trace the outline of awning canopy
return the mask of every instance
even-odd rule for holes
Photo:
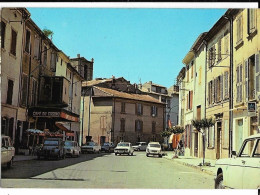
[[[39,117],[44,118],[51,118],[57,121],[77,122],[79,122],[79,115],[78,115],[67,110],[61,108],[51,107],[30,107],[28,113],[30,117],[35,117],[35,118]]]

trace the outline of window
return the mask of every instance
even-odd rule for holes
[[[106,130],[107,125],[106,116],[101,116],[100,119],[100,126],[101,130]]]
[[[28,53],[30,53],[30,47],[31,37],[31,33],[27,28],[26,33],[26,38],[25,47],[25,51]]]
[[[157,117],[157,107],[155,106],[151,106],[151,116],[155,117],[156,115]]]
[[[125,132],[125,119],[123,118],[121,118],[120,123],[120,130],[121,132]]]
[[[191,80],[193,77],[193,64],[194,62],[192,60],[191,65]]]
[[[213,66],[214,66],[216,58],[216,52],[215,45],[214,45],[209,49],[208,54],[208,60],[209,68]]]
[[[210,81],[208,84],[208,103],[210,106],[213,102],[213,81]]]
[[[167,100],[167,108],[171,108],[171,100]]]
[[[211,127],[209,127],[208,130],[208,147],[210,148],[214,148],[214,144],[215,132],[215,127],[213,126]]]
[[[40,55],[40,42],[39,38],[35,38],[34,43],[34,58],[38,60],[39,60],[39,55],[40,57],[39,53]]]
[[[62,67],[63,60],[61,58],[61,62],[60,64]]]
[[[218,59],[216,60],[221,61],[222,59],[222,54],[221,41],[223,39],[219,38],[218,43]]]
[[[156,122],[152,122],[152,133],[156,133]]]
[[[37,91],[37,81],[34,79],[32,79],[32,84],[31,99],[31,106],[35,106],[36,105]]]
[[[5,39],[6,27],[6,23],[2,21],[1,22],[1,39],[2,37],[1,42],[1,47],[4,48],[5,46]]]
[[[56,70],[56,65],[57,57],[55,52],[54,52],[52,53],[51,54],[51,68],[50,66],[51,70],[51,71],[55,72]]]
[[[239,44],[242,42],[242,29],[243,31],[242,24],[242,16],[239,16],[236,22],[237,24],[237,41],[236,39],[237,43],[236,42],[237,46]]]
[[[143,121],[139,120],[136,120],[135,123],[135,131],[138,132],[142,132],[143,128]]]
[[[228,71],[225,71],[224,74],[224,99],[228,99],[229,97],[229,88],[228,83],[229,85]]]
[[[257,98],[258,98],[258,94],[256,94],[260,92],[260,69],[259,58],[259,54],[257,54],[250,57],[250,58],[245,61],[245,90],[246,100],[253,100]]]
[[[7,99],[6,103],[11,105],[12,104],[13,90],[14,82],[12,80],[8,80],[8,88],[7,95]]]
[[[187,82],[189,82],[189,66],[188,64],[186,72]]]
[[[22,88],[21,101],[21,105],[26,106],[27,91],[28,81],[28,76],[24,74],[23,73],[22,80]]]
[[[192,110],[193,104],[193,91],[189,91],[189,93],[187,95],[187,105],[188,109]]]
[[[229,54],[229,34],[228,33],[230,32],[226,31],[224,34],[224,38],[225,36],[224,41],[224,52],[225,54]]]
[[[253,157],[257,157],[260,158],[260,140],[258,140],[256,144],[255,151],[254,149]]]
[[[237,66],[236,71],[236,88],[237,92],[236,97],[237,95],[236,99],[237,104],[238,102],[242,102],[242,93],[243,95],[242,90],[242,66],[241,64]]]
[[[121,113],[125,113],[125,102],[121,102]]]
[[[17,32],[12,29],[11,36],[11,44],[10,53],[15,56],[16,56],[16,51],[17,37]]]
[[[251,139],[253,140],[248,140],[243,144],[243,148],[239,156],[242,157],[250,157],[252,153],[253,149],[253,147],[256,141],[258,140],[254,139]]]
[[[256,9],[248,9],[248,27],[247,31],[249,35],[254,32],[255,32],[256,28]]]
[[[47,48],[48,47],[44,46],[43,57],[43,65],[46,66],[47,66]]]
[[[138,103],[136,107],[136,111],[137,115],[142,115],[143,113],[143,108],[142,104]]]
[[[215,91],[216,89],[215,94],[215,99],[216,97],[215,101],[217,102],[220,102],[223,98],[223,76],[221,75],[217,77],[215,81]]]

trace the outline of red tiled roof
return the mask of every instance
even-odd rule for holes
[[[95,87],[97,86],[93,87],[102,91],[108,95],[109,96],[117,97],[127,99],[137,100],[140,101],[151,102],[161,104],[166,104],[162,102],[161,102],[158,100],[150,96],[146,95],[138,94],[134,94],[122,92],[115,90],[107,88],[99,87]],[[99,96],[94,96],[97,97]]]

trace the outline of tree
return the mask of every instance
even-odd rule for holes
[[[199,132],[202,133],[202,137],[203,145],[202,143],[203,149],[203,161],[202,165],[206,164],[205,163],[205,142],[206,130],[210,129],[208,128],[214,126],[215,122],[212,118],[207,119],[206,117],[205,119],[199,120],[192,120],[192,124],[195,129]]]
[[[44,30],[43,28],[43,31],[44,35],[48,37],[51,36],[51,40],[52,38],[52,37],[54,33],[54,32],[50,30],[45,28]]]

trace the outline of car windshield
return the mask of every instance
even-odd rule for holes
[[[73,146],[73,142],[65,142],[65,146]]]
[[[58,141],[56,140],[46,140],[44,143],[44,145],[58,145]]]
[[[138,145],[142,143],[138,142],[135,144]]]
[[[107,143],[104,143],[103,146],[109,146],[111,144]]]
[[[96,144],[93,142],[89,142],[85,144],[88,146],[94,146]]]
[[[158,144],[150,144],[149,146],[152,147],[159,148],[162,147]]]
[[[129,143],[119,143],[118,146],[129,146]]]

